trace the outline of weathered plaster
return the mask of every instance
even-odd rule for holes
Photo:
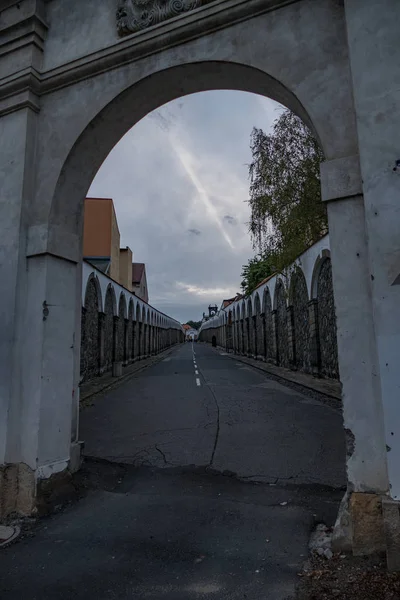
[[[94,175],[115,143],[141,118],[164,103],[190,93],[214,89],[237,89],[268,96],[291,108],[310,125],[320,141],[328,163],[322,169],[324,194],[328,209],[345,426],[352,431],[356,445],[348,463],[349,487],[357,492],[388,493],[387,460],[393,498],[400,496],[397,467],[400,457],[397,357],[400,344],[400,287],[392,285],[400,273],[398,174],[392,170],[398,156],[400,65],[394,58],[398,43],[398,0],[330,0],[286,2],[281,0],[220,0],[122,40],[118,38],[114,1],[21,0],[2,13],[0,40],[8,45],[0,60],[0,174],[2,178],[0,277],[7,282],[0,317],[1,410],[8,417],[0,423],[0,460],[48,469],[69,459],[71,441],[77,440],[77,393],[80,323],[80,252],[83,202]],[[315,258],[301,257],[308,293],[313,299],[322,247]],[[151,318],[137,302],[142,355]],[[244,351],[247,310],[244,301],[240,309],[240,342]],[[163,344],[171,343],[171,322],[164,316],[161,321]],[[275,296],[276,277],[267,283],[272,300]],[[104,303],[107,285],[99,279]],[[277,325],[277,314],[272,313],[272,330]],[[127,291],[114,289],[116,299]],[[118,314],[115,299],[111,314]],[[219,340],[226,343],[224,329]]]

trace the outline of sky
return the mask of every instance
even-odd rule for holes
[[[211,91],[192,95],[171,102],[146,116],[129,131],[114,148],[96,175],[88,195],[113,198],[121,236],[121,247],[129,246],[134,254],[134,261],[146,263],[150,305],[183,323],[189,320],[199,321],[210,303],[220,305],[223,299],[233,297],[240,289],[242,267],[254,254],[248,229],[250,210],[247,202],[249,192],[248,165],[251,161],[250,134],[254,126],[268,131],[279,114],[280,106],[272,100],[249,93],[229,91]]]

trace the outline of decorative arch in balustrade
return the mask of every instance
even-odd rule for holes
[[[266,361],[271,362],[276,362],[276,342],[274,338],[274,333],[272,311],[272,303],[270,291],[267,285],[264,290],[263,297],[264,328],[263,336],[264,348],[264,354]]]
[[[317,309],[318,317],[319,346],[320,350],[320,371],[322,375],[330,378],[339,379],[336,315],[333,291],[332,274],[332,268],[330,256],[326,253],[318,263],[316,273],[316,288],[318,305]]]
[[[277,353],[277,362],[280,366],[289,367],[289,351],[288,328],[288,324],[287,303],[285,285],[280,277],[276,283],[274,305],[276,313],[276,331]]]
[[[263,346],[263,329],[262,310],[260,298],[258,291],[254,292],[254,314],[253,318],[254,338],[254,354],[255,358],[259,357],[264,355]]]
[[[80,366],[81,374],[81,380],[86,381],[98,375],[100,366],[100,350],[99,327],[99,314],[102,309],[102,301],[101,288],[98,280],[95,274],[91,274],[87,281],[84,302],[84,306],[82,309],[81,334],[81,362]]]
[[[252,315],[253,317],[252,304],[252,299],[253,298],[249,297],[246,303],[247,306],[245,323],[246,333],[246,346],[245,351],[248,356],[254,356],[254,329]]]
[[[289,299],[293,317],[293,333],[294,363],[297,369],[307,372],[311,372],[310,335],[309,308],[309,298],[305,276],[301,268],[298,265],[294,270],[291,277]]]
[[[124,361],[125,357],[125,318],[127,313],[125,295],[121,292],[120,294],[118,312],[118,319],[116,329],[116,345],[115,360],[119,362],[120,361]]]
[[[114,341],[115,343],[114,328],[114,318],[117,314],[116,305],[116,300],[114,288],[111,283],[109,284],[106,291],[104,307],[104,351],[103,370],[106,371],[110,369],[115,358]]]
[[[245,321],[246,311],[245,302],[243,299],[240,306],[240,352],[245,355],[246,349],[246,338]]]
[[[134,322],[133,324],[134,318],[134,305],[133,300],[131,297],[129,301],[128,312],[128,318],[126,324],[126,352],[125,363],[131,362],[134,358]]]

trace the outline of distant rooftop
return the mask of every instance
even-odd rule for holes
[[[132,266],[132,283],[135,284],[139,284],[141,281],[145,267],[145,263],[133,263]]]

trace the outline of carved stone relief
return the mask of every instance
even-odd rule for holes
[[[119,35],[126,35],[134,33],[155,25],[205,5],[214,0],[119,0],[117,12],[117,26]]]

